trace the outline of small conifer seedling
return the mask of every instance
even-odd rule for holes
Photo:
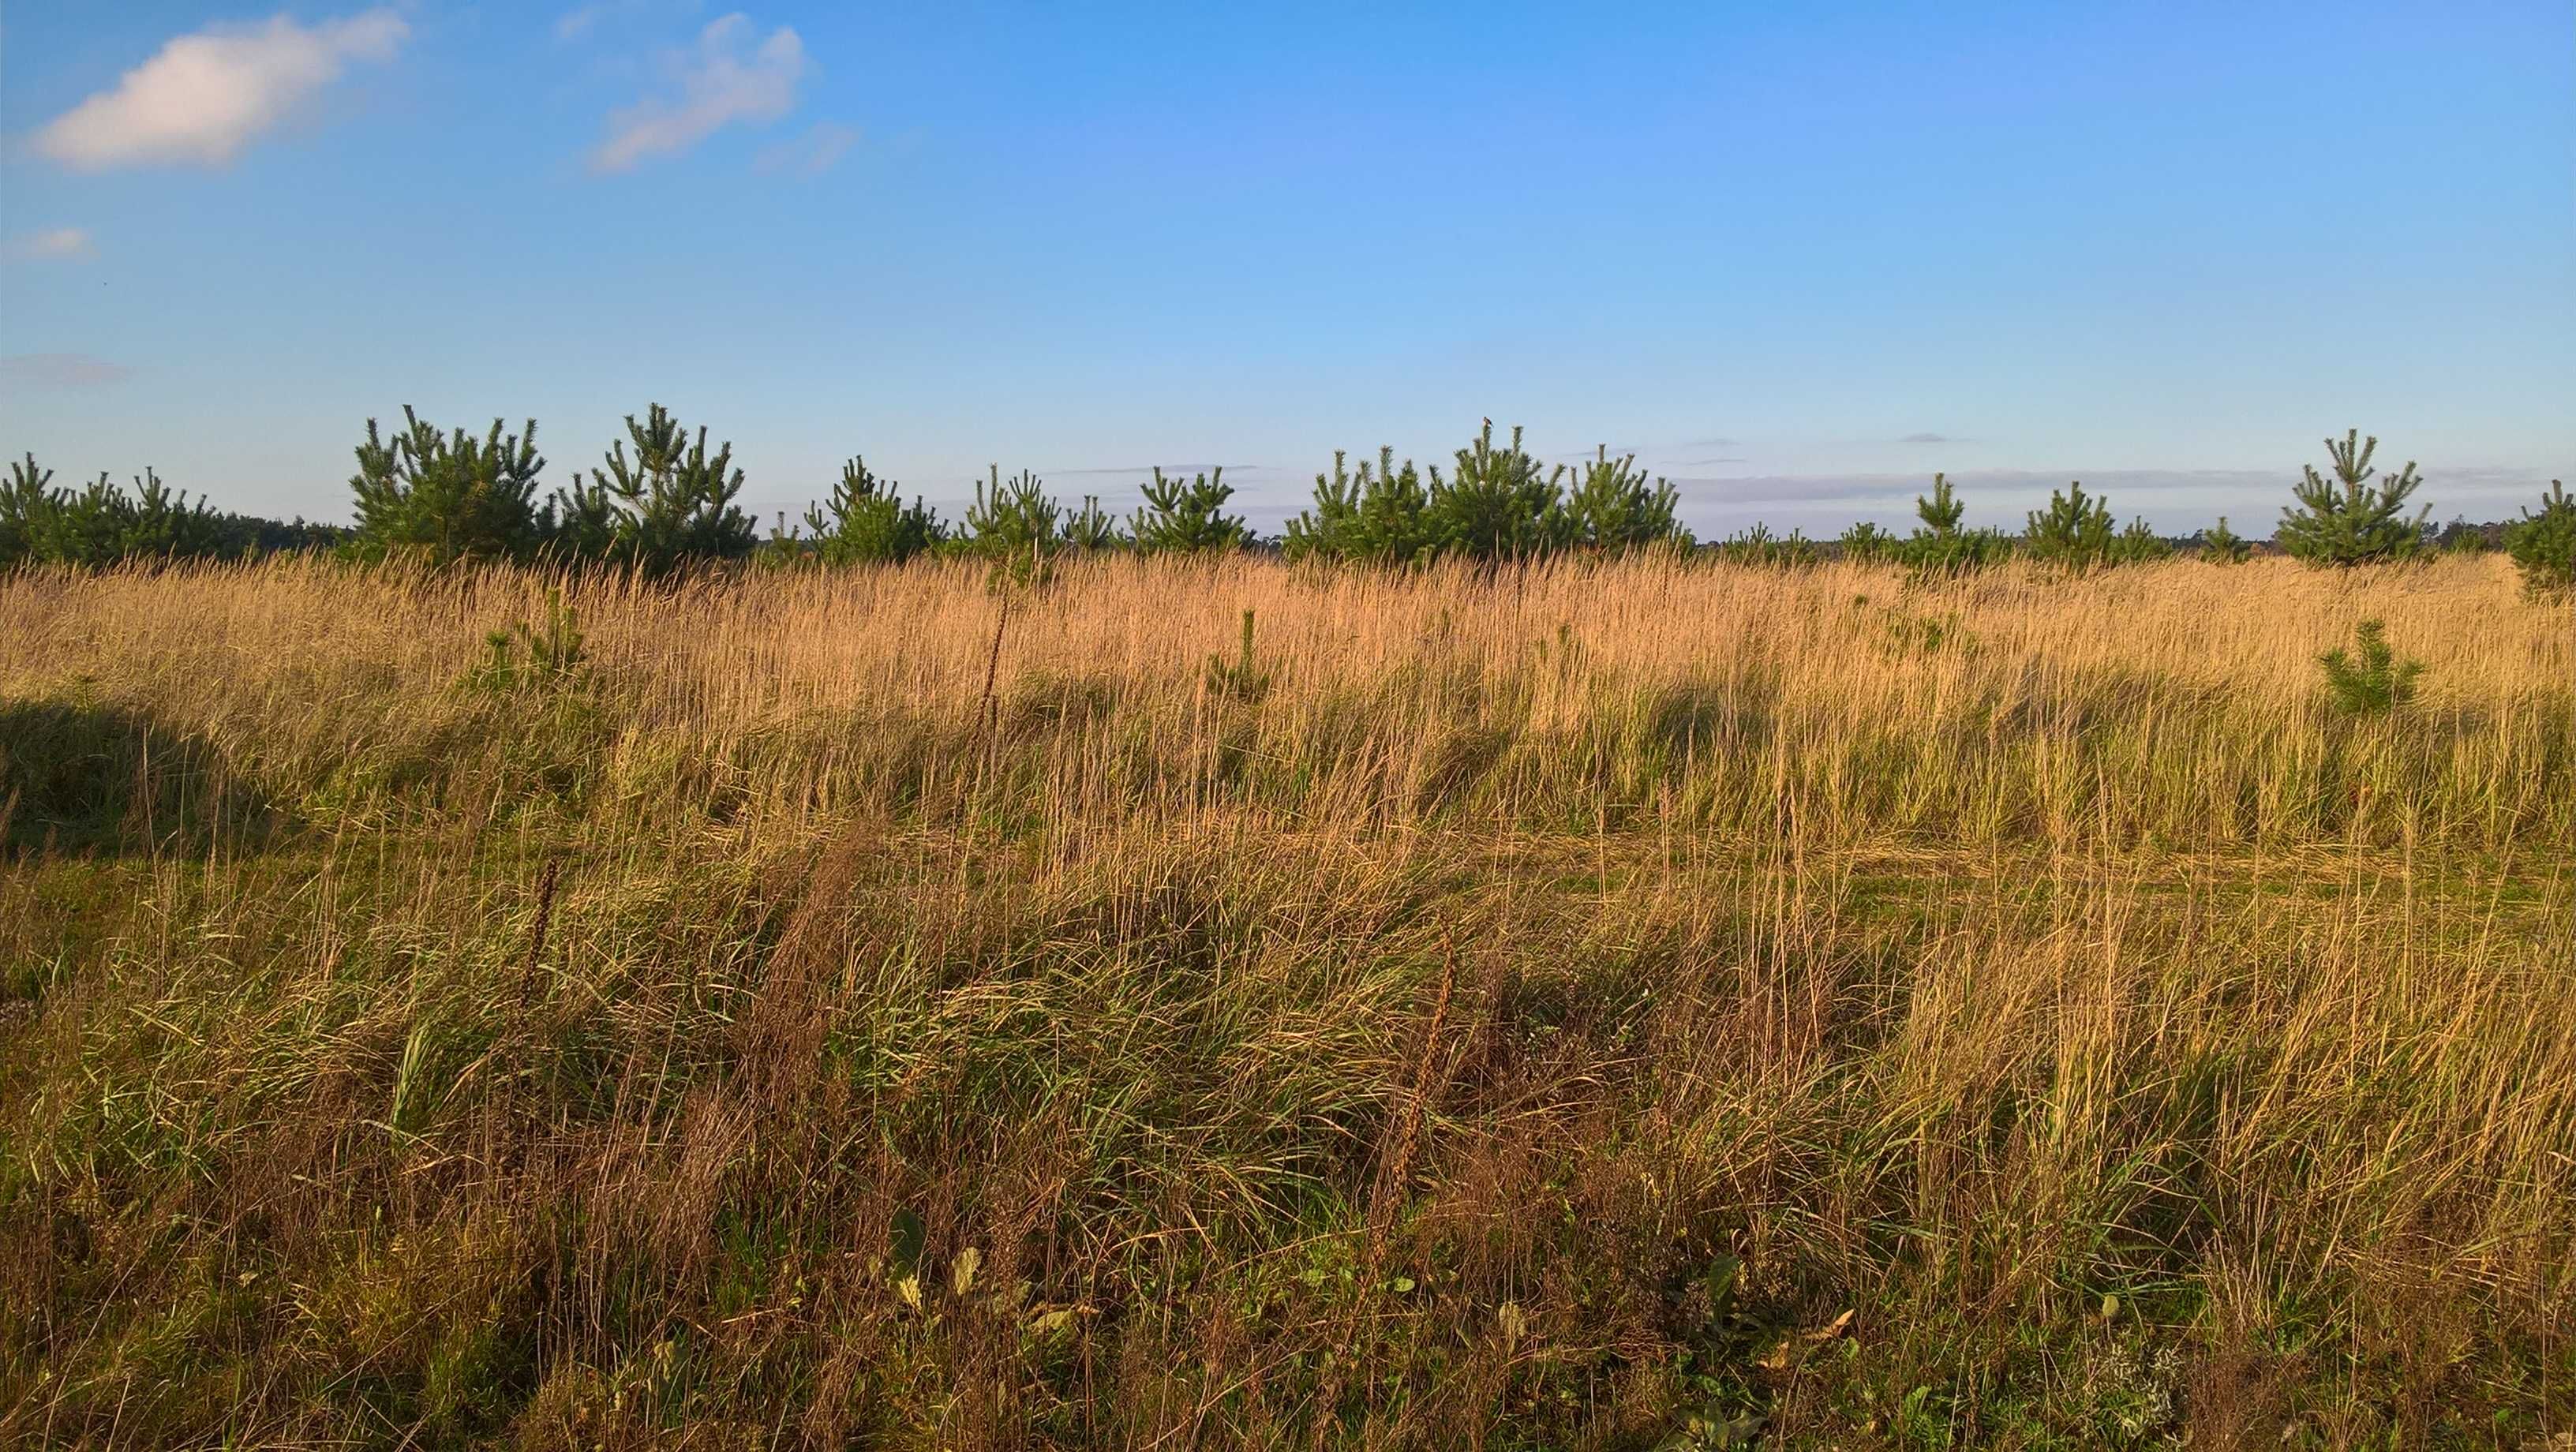
[[[2421,661],[2398,658],[2385,638],[2384,623],[2375,617],[2358,622],[2353,650],[2338,646],[2318,656],[2332,702],[2337,709],[2350,715],[2384,715],[2414,699],[2416,681],[2425,667]]]

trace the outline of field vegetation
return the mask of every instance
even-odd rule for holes
[[[2531,1447],[2576,1430],[2576,644],[2567,605],[2502,555],[2434,553],[2323,570],[2213,535],[2202,558],[2151,558],[2080,493],[2031,520],[2034,549],[1964,527],[1945,480],[1913,538],[1669,548],[1670,496],[1607,455],[1558,482],[1488,435],[1444,471],[1336,468],[1283,558],[1244,552],[1219,480],[1166,482],[1125,532],[995,474],[960,543],[855,460],[791,563],[917,557],[897,568],[666,569],[691,542],[742,540],[727,462],[655,410],[580,498],[618,568],[577,568],[534,551],[19,568],[0,587],[0,1444],[105,1446],[1650,1447]],[[435,535],[400,494],[519,466],[534,430],[373,438],[387,519]],[[2317,491],[2376,550],[2385,494]],[[1168,550],[1057,547],[1102,526]]]

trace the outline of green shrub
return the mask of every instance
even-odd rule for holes
[[[1129,531],[1136,548],[1143,553],[1189,553],[1241,550],[1253,542],[1252,533],[1240,517],[1223,514],[1223,508],[1235,491],[1223,483],[1221,466],[1211,474],[1199,474],[1187,486],[1177,479],[1166,479],[1158,466],[1143,490],[1146,503],[1133,514]]]
[[[1904,542],[1892,532],[1874,523],[1862,522],[1850,526],[1836,541],[1843,559],[1857,563],[1872,564],[1895,558],[1901,550]]]
[[[498,418],[480,440],[460,428],[444,435],[405,405],[405,430],[386,439],[374,418],[367,421],[367,439],[356,448],[359,472],[351,478],[357,522],[348,546],[362,556],[411,555],[439,565],[461,560],[527,559],[535,554],[553,532],[552,510],[541,511],[535,501],[537,477],[545,462],[535,448],[536,421],[529,418],[521,435],[506,435]]]
[[[2410,558],[2423,549],[2430,506],[2426,504],[2411,521],[2402,517],[2403,504],[2421,483],[2410,460],[2401,474],[2373,487],[2371,462],[2378,439],[2360,440],[2356,430],[2349,430],[2344,441],[2325,440],[2336,477],[2331,483],[2310,466],[2303,466],[2303,480],[2296,488],[2297,508],[2285,507],[2276,539],[2293,557],[2316,566],[2349,566]]]
[[[2338,646],[2319,656],[2331,702],[2338,710],[2355,715],[2383,715],[2414,699],[2416,680],[2425,667],[2421,661],[2397,658],[2385,639],[2383,622],[2373,617],[2358,622],[2354,652]]]
[[[1562,485],[1563,465],[1542,474],[1541,463],[1522,447],[1522,429],[1514,427],[1508,446],[1497,450],[1492,443],[1492,421],[1487,418],[1474,442],[1456,451],[1454,472],[1445,479],[1437,467],[1432,468],[1425,522],[1438,552],[1484,562],[1540,558],[1564,550],[1574,539],[1575,522],[1566,507]]]
[[[2116,540],[2106,500],[2086,494],[2079,480],[2066,491],[2054,491],[2047,511],[2029,511],[2022,547],[2032,557],[2078,571],[2109,561]]]
[[[1317,475],[1313,506],[1287,523],[1282,550],[1290,560],[1313,559],[1400,566],[1428,559],[1436,546],[1427,518],[1429,498],[1416,465],[1409,459],[1398,471],[1390,448],[1382,448],[1376,467],[1362,461],[1355,474],[1345,470],[1345,454],[1337,450],[1331,476]]]
[[[1604,446],[1599,446],[1564,505],[1571,521],[1571,540],[1574,546],[1608,554],[1657,545],[1690,546],[1692,536],[1677,518],[1678,493],[1668,481],[1658,478],[1649,487],[1645,473],[1635,468],[1633,454],[1611,461]]]
[[[2011,557],[2012,540],[1993,529],[1964,530],[1964,507],[1944,474],[1936,473],[1931,496],[1918,496],[1917,509],[1921,524],[1899,549],[1899,558],[1918,574],[1929,576],[1953,575],[1980,569]]]
[[[2486,527],[2469,523],[2463,516],[2456,517],[2431,538],[2431,545],[2447,554],[2473,556],[2488,552],[2495,547]]]
[[[58,500],[58,494],[51,488],[52,470],[39,468],[31,452],[21,461],[11,462],[5,484],[0,486],[0,568],[37,559],[37,540]]]
[[[2549,491],[2542,496],[2540,513],[2532,514],[2526,506],[2519,519],[2508,524],[2505,534],[2505,549],[2520,570],[2527,590],[2534,594],[2564,594],[2576,589],[2576,499],[2568,495],[2562,481],[2553,480]]]
[[[2171,558],[2175,550],[2172,544],[2154,532],[2142,517],[2137,517],[2114,538],[2106,556],[2107,562],[2115,564],[2140,564]]]
[[[1082,507],[1064,518],[1062,530],[1063,542],[1067,548],[1078,551],[1093,552],[1116,550],[1126,546],[1130,541],[1119,529],[1115,518],[1102,509],[1096,496],[1085,496]]]
[[[965,513],[964,526],[951,545],[959,552],[992,562],[996,569],[1021,584],[1040,584],[1048,577],[1054,557],[1064,549],[1061,508],[1045,491],[1041,480],[1026,471],[1008,481],[1002,480],[995,465],[989,467],[988,480],[976,483],[974,500]]]
[[[564,602],[560,587],[549,588],[544,615],[535,626],[520,621],[486,636],[486,657],[467,678],[470,687],[506,693],[524,688],[557,687],[578,683],[588,672],[584,638],[572,609]]]
[[[215,514],[202,498],[192,504],[183,492],[173,492],[148,467],[129,493],[104,473],[77,492],[51,488],[52,471],[38,468],[31,454],[11,466],[6,486],[0,489],[0,565],[27,562],[103,567],[131,560],[167,560],[211,557],[229,553],[237,530],[233,517]]]
[[[1239,657],[1230,662],[1220,653],[1210,653],[1204,676],[1210,693],[1254,701],[1267,691],[1270,682],[1268,674],[1257,667],[1254,652],[1255,611],[1247,609],[1242,612]]]
[[[1802,568],[1815,564],[1820,557],[1817,546],[1795,529],[1785,538],[1774,537],[1765,524],[1759,522],[1719,543],[1712,550],[1717,558],[1727,563],[1770,568]]]
[[[563,514],[552,530],[558,551],[571,558],[600,558],[663,575],[709,561],[738,559],[750,554],[758,541],[753,521],[733,503],[745,482],[743,472],[732,465],[730,441],[709,456],[706,427],[700,426],[694,441],[667,408],[653,402],[643,422],[626,415],[627,439],[613,442],[603,470],[593,469],[589,486],[578,485],[560,499]],[[636,450],[631,460],[625,450],[630,441]]]
[[[937,548],[946,536],[936,517],[917,496],[911,505],[903,504],[890,481],[880,481],[865,465],[862,457],[853,457],[844,464],[841,480],[825,503],[808,507],[804,525],[812,532],[814,555],[824,565],[898,564]]]
[[[2203,531],[2199,551],[2199,558],[2205,562],[2221,564],[2241,563],[2250,555],[2251,545],[2230,530],[2226,517],[2222,515],[2213,527]]]

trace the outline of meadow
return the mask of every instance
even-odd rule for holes
[[[2576,1433],[2576,620],[2491,554],[2322,571],[2276,556],[2067,573],[2024,559],[1950,577],[1840,560],[1787,569],[1661,557],[1376,571],[1230,556],[1067,558],[1043,584],[1007,584],[973,560],[679,576],[275,560],[0,577],[0,1443],[79,1446],[1660,1447],[2534,1447]],[[2392,710],[2339,710],[2317,662],[2370,617],[2423,673]]]

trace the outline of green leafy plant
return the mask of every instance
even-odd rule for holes
[[[2384,622],[2376,618],[2365,618],[2357,624],[2353,650],[2338,645],[2318,656],[2332,704],[2343,713],[2357,715],[2384,715],[2411,701],[2424,666],[2420,660],[2398,658],[2385,638]]]
[[[2207,563],[2226,564],[2243,563],[2249,556],[2252,548],[2249,542],[2232,533],[2225,516],[2220,516],[2215,525],[2202,532],[2198,557]]]
[[[544,460],[536,451],[533,417],[519,435],[508,435],[498,418],[480,440],[461,428],[445,434],[404,406],[405,429],[388,438],[370,418],[365,441],[356,447],[358,472],[350,479],[357,519],[349,547],[363,556],[407,555],[441,565],[462,560],[528,559],[552,533],[552,513],[540,510],[534,498]]]
[[[1686,548],[1692,543],[1690,533],[1677,519],[1678,493],[1669,482],[1657,477],[1650,486],[1646,475],[1635,467],[1633,453],[1613,461],[1607,456],[1606,445],[1597,447],[1595,460],[1587,462],[1565,503],[1573,546],[1608,554],[1663,544]]]
[[[1223,508],[1235,491],[1223,482],[1221,465],[1211,474],[1200,474],[1186,485],[1176,478],[1167,479],[1157,466],[1142,491],[1146,502],[1133,513],[1129,531],[1136,549],[1145,554],[1236,551],[1252,544],[1252,534],[1241,518],[1223,513]]]
[[[1256,666],[1254,650],[1255,611],[1247,609],[1242,612],[1239,657],[1229,662],[1222,653],[1212,653],[1208,658],[1205,675],[1207,686],[1211,693],[1249,700],[1257,699],[1267,691],[1270,681],[1269,675]]]
[[[2423,506],[2411,521],[2403,516],[2404,504],[2421,483],[2410,460],[2399,475],[2374,486],[2372,459],[2378,439],[2361,440],[2356,430],[2348,430],[2345,441],[2325,440],[2335,477],[2329,482],[2311,466],[2303,466],[2303,479],[2295,489],[2297,508],[2285,506],[2276,539],[2287,553],[2311,565],[2341,567],[2411,558],[2424,547],[2430,505]]]
[[[902,503],[892,482],[879,480],[856,455],[844,463],[841,479],[826,502],[808,507],[803,521],[811,532],[816,560],[827,565],[866,564],[898,564],[936,549],[946,536],[935,515],[918,497],[909,505]]]
[[[537,623],[515,622],[486,636],[486,656],[468,677],[468,684],[485,691],[507,692],[531,688],[560,687],[576,683],[587,674],[587,657],[583,636],[573,610],[565,603],[560,586],[548,589],[544,611]]]
[[[2527,508],[2505,530],[2505,549],[2522,574],[2526,590],[2535,595],[2576,592],[2576,499],[2569,496],[2562,481],[2553,480],[2549,491],[2542,495],[2540,513],[2534,514]]]
[[[1429,496],[1417,467],[1410,459],[1398,470],[1391,447],[1382,449],[1376,466],[1363,461],[1354,473],[1345,469],[1345,454],[1337,450],[1331,475],[1317,475],[1313,506],[1287,523],[1282,552],[1291,560],[1316,559],[1385,565],[1408,565],[1428,558],[1437,547],[1427,516]]]

